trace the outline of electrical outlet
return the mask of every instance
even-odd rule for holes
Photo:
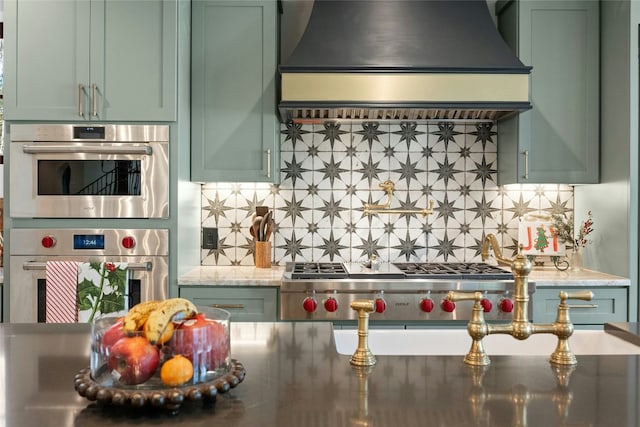
[[[218,245],[218,228],[203,228],[202,245],[202,249],[217,249]]]

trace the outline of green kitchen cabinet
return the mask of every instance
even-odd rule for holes
[[[592,301],[572,300],[566,302],[575,307],[570,309],[569,314],[573,325],[594,326],[601,326],[609,322],[628,322],[628,288],[610,286],[589,288],[581,287],[556,287],[549,288],[537,287],[531,298],[532,312],[532,320],[536,323],[551,323],[555,321],[558,309],[560,291],[575,292],[579,291],[590,290],[595,294]],[[589,307],[593,304],[597,307]]]
[[[562,183],[567,184],[598,183],[599,176],[599,2],[587,0],[528,1],[511,0],[497,2],[496,9],[499,30],[504,39],[524,64],[533,67],[530,78],[530,94],[532,109],[498,122],[498,180],[500,184],[519,183]]]
[[[219,308],[229,311],[233,322],[274,322],[278,320],[278,288],[272,287],[207,286],[180,286],[179,291],[180,297],[188,299],[198,306],[207,306]]]
[[[97,0],[4,0],[5,55],[4,88],[5,119],[9,120],[138,121],[174,121],[176,117],[177,73],[177,0],[137,0],[119,1]]]
[[[279,131],[276,110],[276,74],[278,26],[275,0],[238,1],[230,0],[193,0],[192,5],[192,26],[191,173],[191,180],[197,182],[277,182],[279,175],[277,168],[279,164]]]

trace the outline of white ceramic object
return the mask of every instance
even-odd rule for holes
[[[471,339],[465,329],[409,329],[405,330],[389,329],[371,329],[369,333],[368,341],[369,347],[374,355],[403,355],[408,356],[431,355],[465,355],[470,349]],[[554,335],[546,334],[535,334],[525,340],[518,340],[509,335],[496,334],[485,337],[483,341],[485,349],[489,357],[503,355],[543,355],[550,356],[554,350],[558,339]],[[623,340],[601,330],[575,330],[568,343],[575,355],[591,355],[640,354],[640,347]],[[357,330],[334,330],[337,353],[345,355],[353,354],[357,346]]]

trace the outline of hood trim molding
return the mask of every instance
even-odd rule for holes
[[[472,103],[487,103],[492,104],[529,102],[529,74],[475,74],[471,73],[421,74],[417,73],[403,74],[321,73],[283,73],[281,77],[282,91],[282,102],[308,101],[321,102],[339,102],[348,103],[355,100],[361,103],[402,103],[413,104],[448,103],[453,104],[461,102]]]
[[[449,120],[480,121],[495,121],[532,108],[529,99],[529,74],[443,73],[390,73],[378,74],[356,73],[282,73],[280,113],[282,122],[317,123],[328,120],[420,121]]]

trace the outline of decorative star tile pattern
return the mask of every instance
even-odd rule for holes
[[[365,122],[352,124],[330,123],[317,125],[281,124],[281,183],[277,185],[220,183],[204,185],[202,191],[202,226],[219,228],[218,250],[202,250],[202,265],[253,265],[253,242],[248,230],[256,205],[273,208],[276,224],[272,238],[274,262],[301,261],[353,262],[364,261],[375,253],[384,261],[396,262],[403,261],[480,262],[481,243],[486,233],[495,233],[507,257],[517,252],[518,223],[521,217],[531,213],[568,214],[573,212],[573,187],[560,185],[526,185],[503,187],[497,185],[497,135],[495,123],[465,124],[444,122],[430,124]],[[391,179],[395,184],[392,209],[424,209],[433,201],[433,214],[428,216],[400,214],[364,216],[363,204],[385,204],[388,198],[378,184]]]

